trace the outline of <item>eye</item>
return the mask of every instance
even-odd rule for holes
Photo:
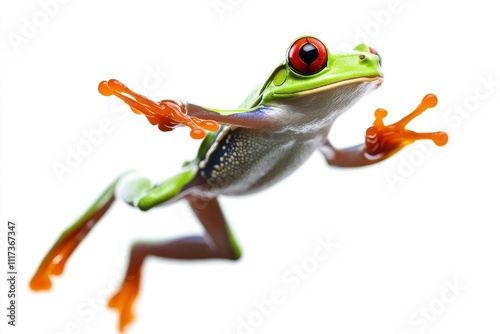
[[[380,66],[382,66],[382,62],[381,57],[379,54],[374,48],[370,47],[369,48],[370,53],[378,56],[379,58],[379,62]]]
[[[292,70],[300,74],[309,75],[317,73],[327,66],[327,53],[326,48],[322,42],[315,38],[311,37],[304,37],[295,41],[290,47],[288,53],[288,62]]]

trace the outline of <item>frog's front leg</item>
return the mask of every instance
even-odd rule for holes
[[[353,167],[369,165],[386,159],[401,150],[401,149],[417,140],[427,139],[433,141],[437,146],[442,146],[447,143],[448,137],[446,133],[440,131],[438,132],[420,133],[409,130],[405,128],[408,123],[427,109],[434,107],[437,103],[437,97],[432,94],[428,94],[423,99],[416,109],[396,123],[389,125],[384,125],[383,120],[387,115],[387,111],[383,109],[377,109],[375,112],[375,120],[373,124],[366,132],[365,143],[355,146],[339,150],[333,147],[327,139],[319,149],[323,154],[330,165],[340,167]]]
[[[187,126],[191,128],[191,137],[195,139],[201,139],[205,137],[207,131],[213,132],[217,131],[219,127],[219,123],[224,125],[257,129],[273,128],[276,125],[275,120],[266,113],[265,107],[257,107],[248,109],[232,110],[222,110],[206,108],[180,100],[164,100],[157,102],[151,100],[144,96],[133,91],[116,79],[111,79],[108,81],[102,81],[99,85],[98,89],[101,94],[107,96],[113,95],[119,98],[124,102],[129,105],[133,112],[144,115],[152,125],[157,126],[162,131],[170,131],[179,126]]]
[[[139,291],[140,284],[141,268],[144,261],[148,256],[155,256],[163,258],[186,260],[219,259],[237,260],[241,255],[240,249],[228,225],[218,202],[217,198],[200,197],[202,193],[198,190],[191,192],[202,180],[196,178],[192,179],[189,170],[185,170],[185,174],[181,173],[177,176],[157,186],[148,186],[149,181],[144,178],[132,175],[121,184],[117,186],[117,197],[132,205],[144,210],[164,204],[168,204],[181,199],[186,199],[206,231],[205,235],[195,235],[157,243],[140,242],[133,245],[130,254],[129,262],[124,281],[120,289],[109,301],[109,306],[118,310],[120,318],[119,323],[119,328],[121,332],[133,319],[133,305]]]

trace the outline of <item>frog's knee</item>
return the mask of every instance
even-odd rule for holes
[[[115,197],[131,205],[136,206],[139,200],[144,193],[152,189],[154,185],[150,179],[140,174],[136,171],[132,171],[123,175],[118,182],[115,189]]]
[[[240,259],[242,257],[242,253],[241,249],[238,244],[236,248],[232,248],[233,253],[231,259],[232,260],[236,261]]]
[[[230,259],[233,260],[239,260],[242,256],[242,250],[231,229],[228,226],[228,232],[229,242],[231,249],[231,254],[232,252]]]
[[[158,204],[158,202],[154,196],[148,195],[141,198],[135,204],[135,206],[139,208],[142,211],[146,211],[152,208],[156,205]]]

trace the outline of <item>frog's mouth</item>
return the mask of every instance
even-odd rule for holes
[[[293,92],[275,93],[275,96],[280,97],[303,97],[312,94],[317,94],[322,92],[326,92],[341,87],[349,85],[363,84],[376,85],[375,89],[382,85],[383,81],[383,77],[379,76],[366,76],[350,79],[344,80],[330,84],[328,84],[311,89],[298,92]]]

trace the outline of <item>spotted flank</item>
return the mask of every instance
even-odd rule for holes
[[[266,142],[255,140],[255,135],[253,135],[243,129],[234,127],[226,127],[220,131],[217,137],[199,163],[200,175],[207,180],[208,184],[216,188],[223,187],[239,179],[249,170],[251,170],[258,152],[266,149]]]

